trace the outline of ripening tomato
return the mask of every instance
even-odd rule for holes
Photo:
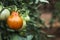
[[[55,18],[55,20],[52,26],[56,28],[60,28],[60,23],[57,18],[56,20]]]
[[[7,20],[7,25],[8,23],[9,28],[16,30],[20,29],[21,27],[22,29],[23,22],[22,18],[18,15],[18,12],[14,11],[13,11],[10,16],[9,16]]]
[[[40,19],[42,19],[43,20],[45,25],[48,26],[49,26],[49,23],[52,17],[52,13],[48,12],[45,12],[41,14]]]

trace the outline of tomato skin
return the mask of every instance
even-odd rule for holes
[[[20,29],[21,27],[22,29],[23,22],[22,18],[19,16],[17,12],[12,12],[12,15],[9,16],[7,20],[7,25],[8,23],[9,28],[16,30]]]

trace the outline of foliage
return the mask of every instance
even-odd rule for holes
[[[44,24],[41,20],[40,18],[39,20],[40,12],[39,10],[38,12],[38,8],[39,2],[43,4],[45,4],[45,2],[41,2],[37,0],[3,0],[5,1],[1,0],[0,1],[2,6],[3,4],[4,7],[0,12],[1,13],[4,9],[5,8],[7,8],[10,12],[14,10],[19,12],[23,19],[24,20],[26,21],[26,25],[27,23],[26,27],[21,30],[16,30],[18,31],[10,29],[9,29],[6,23],[6,19],[4,20],[0,20],[1,34],[3,40],[21,40],[19,39],[24,40],[29,40],[29,38],[32,40],[47,40],[47,36],[46,33],[44,33],[41,29],[41,28],[40,24],[44,25]],[[25,18],[27,15],[30,17],[30,20],[28,21],[25,20]],[[15,35],[16,35],[16,36],[15,37]]]

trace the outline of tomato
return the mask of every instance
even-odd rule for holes
[[[26,21],[30,21],[30,17],[27,15],[25,18]]]
[[[55,18],[55,20],[52,26],[58,28],[60,27],[60,23],[57,18],[56,20]]]
[[[1,13],[0,16],[0,20],[4,20],[8,18],[9,15],[10,17],[10,11],[8,9],[4,9]]]
[[[16,30],[20,29],[20,27],[21,29],[23,25],[23,21],[21,17],[21,16],[18,15],[18,12],[14,11],[13,11],[10,16],[9,16],[7,20],[7,25],[8,23],[9,28]]]
[[[47,25],[45,26],[49,28],[50,26],[50,24],[49,24],[52,17],[52,13],[46,12],[47,13],[42,13],[40,17],[40,19],[44,21],[44,24]]]

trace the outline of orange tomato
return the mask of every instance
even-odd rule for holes
[[[59,23],[58,19],[56,19],[53,24],[52,26],[56,28],[60,28],[60,21]]]
[[[13,11],[10,16],[9,16],[7,20],[7,25],[8,23],[9,28],[16,30],[17,30],[21,28],[22,28],[23,22],[22,18],[18,15],[18,12]]]

